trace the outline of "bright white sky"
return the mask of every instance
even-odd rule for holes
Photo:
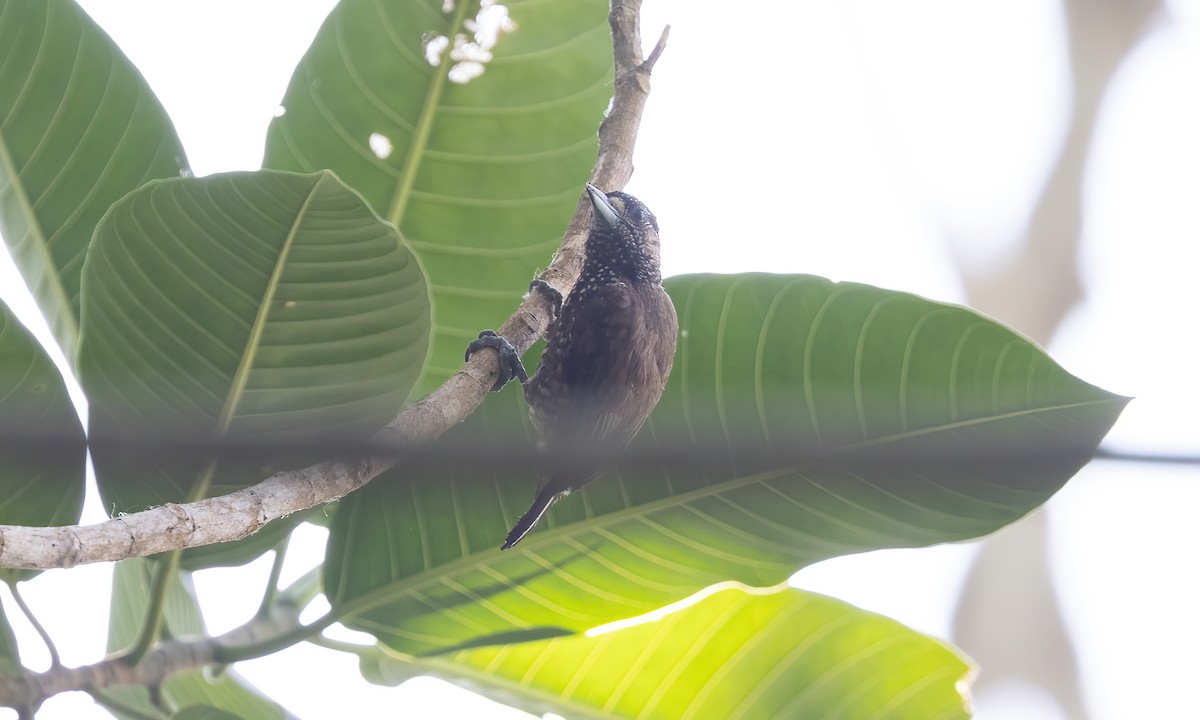
[[[732,3],[720,13],[710,3],[648,0],[643,12],[648,43],[670,22],[671,42],[655,73],[630,190],[651,204],[663,227],[665,273],[758,270],[802,272],[908,290],[939,300],[962,301],[946,238],[984,263],[1001,256],[1020,233],[1064,130],[1068,81],[1059,8],[1046,0],[942,0]],[[1119,449],[1199,454],[1195,277],[1200,226],[1200,0],[1178,0],[1118,74],[1099,125],[1087,181],[1083,269],[1088,298],[1069,318],[1051,351],[1069,370],[1106,389],[1137,397],[1110,438]],[[1097,720],[1179,716],[1179,708],[1193,707],[1200,599],[1195,560],[1200,543],[1198,469],[1097,463],[1082,472],[1050,505],[1051,563],[1082,664],[1090,711]],[[334,1],[83,0],[82,4],[139,66],[175,121],[196,174],[258,168],[266,129],[292,71]],[[361,681],[354,661],[309,646],[237,667],[269,694],[305,718],[404,716],[416,718],[529,717],[429,679],[386,690]],[[795,584],[843,598],[947,638],[955,598],[975,546],[957,545],[918,551],[888,551],[829,561],[799,573]],[[22,588],[71,665],[92,662],[103,655],[110,567],[98,566],[47,572]],[[247,620],[258,605],[268,561],[237,569],[206,571],[196,578],[211,631],[222,632]],[[980,720],[1060,718],[1046,699],[1021,693],[979,700]],[[80,693],[48,701],[39,718],[108,717]],[[321,557],[322,531],[305,532],[290,555],[285,582]],[[46,656],[5,596],[28,664],[45,668]],[[5,298],[34,326],[28,305],[0,266]],[[93,497],[84,522],[105,517]]]

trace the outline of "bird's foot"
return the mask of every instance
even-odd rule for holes
[[[496,350],[499,358],[499,376],[492,388],[492,392],[498,392],[514,377],[519,379],[521,383],[527,383],[528,376],[514,347],[503,337],[492,330],[483,330],[477,339],[471,342],[466,349],[464,361],[469,361],[473,354],[484,348],[491,348]]]
[[[536,291],[551,302],[554,318],[557,318],[561,310],[563,302],[563,297],[560,291],[556,289],[547,282],[540,279],[534,279],[530,284],[529,288],[530,292]]]

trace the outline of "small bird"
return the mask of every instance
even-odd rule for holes
[[[586,187],[594,209],[581,274],[546,333],[547,345],[533,378],[529,380],[512,345],[489,329],[467,347],[466,358],[484,347],[496,348],[501,354],[501,377],[493,389],[498,391],[514,376],[521,380],[534,425],[541,439],[539,446],[552,458],[534,503],[511,530],[500,549],[508,549],[519,543],[555,502],[597,478],[604,467],[581,468],[564,460],[574,453],[606,454],[619,452],[630,443],[660,399],[671,370],[677,342],[678,320],[674,306],[661,284],[659,232],[656,216],[638,199],[621,192],[604,193],[589,183]],[[544,281],[536,280],[530,286],[561,300],[561,295]]]

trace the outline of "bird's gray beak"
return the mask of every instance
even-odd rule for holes
[[[603,218],[609,226],[615,227],[618,223],[620,218],[618,213],[604,193],[600,190],[590,183],[586,183],[586,188],[590,196],[596,216]]]

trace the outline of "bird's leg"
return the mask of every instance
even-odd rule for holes
[[[530,292],[536,291],[551,302],[554,318],[557,318],[561,310],[563,303],[563,297],[560,291],[556,289],[546,281],[539,279],[534,279],[530,284],[529,288]]]
[[[481,332],[477,339],[471,342],[466,349],[464,361],[468,361],[474,353],[484,348],[492,348],[496,350],[499,358],[499,377],[492,388],[492,392],[498,392],[514,377],[519,379],[522,384],[528,382],[528,376],[514,347],[503,337],[489,329]]]
[[[468,361],[473,354],[484,348],[496,349],[499,359],[500,376],[492,388],[492,392],[498,392],[513,378],[519,379],[522,384],[528,382],[528,376],[514,347],[503,337],[492,330],[483,330],[477,339],[471,342],[466,349],[464,361]],[[563,298],[560,292],[544,280],[536,279],[530,283],[530,292],[537,291],[550,301],[554,318],[557,318],[563,303]]]

